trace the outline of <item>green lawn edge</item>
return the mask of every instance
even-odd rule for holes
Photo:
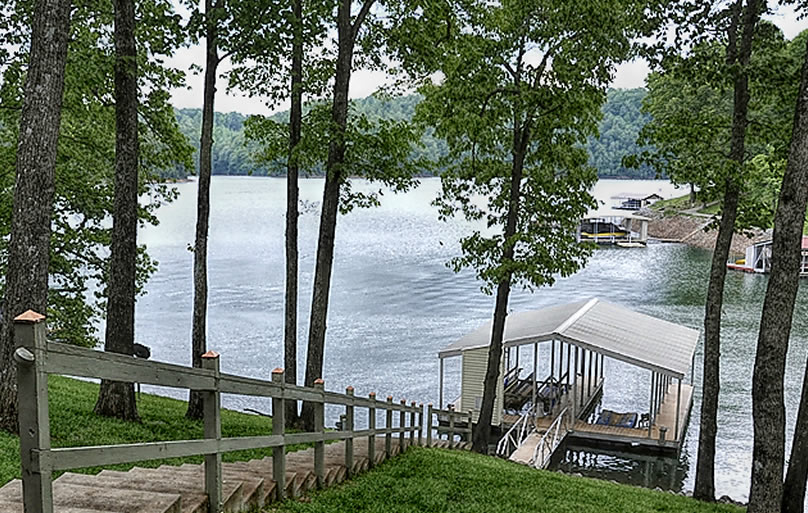
[[[203,422],[185,418],[187,402],[144,393],[139,395],[137,400],[141,423],[126,422],[95,415],[93,409],[98,396],[99,384],[58,376],[50,376],[49,381],[49,403],[52,447],[68,447],[199,439],[203,438]],[[222,437],[234,437],[264,435],[271,434],[272,425],[271,418],[228,410],[221,410]],[[0,430],[0,486],[20,476],[19,441],[17,436]],[[127,470],[135,466],[152,468],[165,464],[202,463],[205,456],[189,457],[147,461],[102,467],[117,470]],[[257,449],[223,454],[223,461],[240,461],[265,457],[272,454],[272,449]],[[82,473],[97,473],[101,467],[73,470]],[[286,450],[294,450],[301,447],[293,446]]]
[[[569,476],[556,472],[538,470],[497,458],[466,452],[441,449],[412,448],[405,453],[340,486],[313,493],[300,501],[289,501],[269,507],[266,511],[289,513],[335,513],[339,512],[382,513],[394,511],[398,513],[424,512],[479,513],[489,512],[618,513],[662,512],[673,513],[739,513],[745,509],[730,505],[706,503],[684,496],[593,479]]]

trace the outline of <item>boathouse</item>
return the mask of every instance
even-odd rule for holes
[[[770,239],[755,243],[747,247],[745,251],[745,259],[728,262],[728,268],[747,272],[766,273],[770,272],[773,252],[773,241]],[[800,272],[801,276],[808,276],[808,236],[803,236],[801,240],[801,261]]]
[[[637,210],[648,207],[657,201],[664,199],[659,194],[653,193],[649,194],[645,193],[622,193],[611,197],[614,202],[614,208],[626,210]]]
[[[659,454],[678,452],[683,441],[692,404],[692,365],[699,334],[696,330],[633,311],[625,307],[597,299],[508,314],[503,343],[503,355],[492,423],[501,436],[496,452],[504,456],[539,467],[547,466],[556,450],[565,440],[598,448],[610,448]],[[474,423],[479,416],[490,343],[491,326],[489,322],[440,351],[440,406],[444,406],[444,360],[451,358],[461,358],[460,396],[451,403],[455,410],[471,413]],[[647,371],[648,381],[638,390],[625,390],[626,394],[647,397],[647,402],[638,402],[632,411],[613,411],[603,401],[603,389],[610,384],[603,368],[606,359],[613,359]],[[528,358],[520,357],[522,348],[529,352]]]
[[[623,211],[599,210],[588,214],[581,222],[578,227],[577,240],[594,242],[598,244],[609,244],[624,245],[630,247],[637,245],[646,245],[648,238],[648,225],[650,218]]]

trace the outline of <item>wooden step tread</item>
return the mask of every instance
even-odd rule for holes
[[[77,485],[61,482],[57,479],[53,484],[53,490],[54,510],[61,512],[68,508],[72,508],[103,511],[114,511],[118,513],[182,513],[180,508],[181,498],[179,494],[173,493],[146,492],[142,491]],[[0,502],[22,503],[22,481],[16,480],[5,485],[0,491]]]

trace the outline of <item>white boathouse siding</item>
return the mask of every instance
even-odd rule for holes
[[[487,369],[489,348],[487,347],[470,348],[462,351],[462,357],[461,378],[462,382],[461,393],[461,399],[459,407],[462,411],[472,411],[473,422],[477,423],[484,390],[484,380]],[[504,358],[501,358],[500,371],[500,378],[498,382],[492,420],[492,425],[497,426],[501,424],[502,420],[504,388],[502,377],[504,373]]]

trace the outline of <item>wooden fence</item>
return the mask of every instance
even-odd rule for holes
[[[344,394],[324,390],[324,380],[317,380],[313,388],[285,384],[283,369],[275,369],[269,381],[222,373],[218,354],[209,352],[202,356],[202,369],[139,359],[130,356],[98,351],[47,341],[44,316],[30,311],[14,319],[17,348],[13,357],[17,364],[21,463],[25,512],[52,513],[52,472],[85,467],[101,466],[149,460],[205,455],[205,488],[213,511],[220,511],[222,502],[222,453],[261,448],[280,448],[273,451],[273,476],[285,476],[285,447],[294,444],[314,443],[314,471],[318,487],[323,487],[325,472],[325,442],[335,440],[345,440],[345,465],[349,472],[353,469],[354,441],[367,440],[369,465],[375,462],[375,436],[385,435],[385,451],[388,458],[392,455],[393,434],[397,434],[401,451],[409,444],[421,444],[425,428],[428,447],[432,445],[433,429],[439,436],[447,435],[452,446],[456,435],[467,436],[470,432],[470,414],[427,407],[427,421],[425,425],[423,405],[394,403],[392,395],[382,402],[372,393],[366,398],[355,397],[353,387],[348,387]],[[203,393],[204,409],[204,439],[63,448],[51,448],[48,405],[48,378],[50,374],[138,383],[197,390]],[[221,393],[267,397],[272,399],[272,433],[268,435],[231,438],[221,438]],[[285,433],[285,404],[287,400],[306,401],[315,405],[314,432]],[[325,404],[344,406],[344,418],[339,431],[324,430]],[[366,408],[368,412],[368,429],[355,430],[355,408]],[[385,427],[376,427],[376,411],[385,412]],[[284,499],[284,487],[282,483],[275,487],[278,500]],[[398,426],[394,426],[394,412],[398,412]],[[439,417],[437,425],[431,424],[435,415]],[[448,419],[447,425],[441,426],[441,419]]]

